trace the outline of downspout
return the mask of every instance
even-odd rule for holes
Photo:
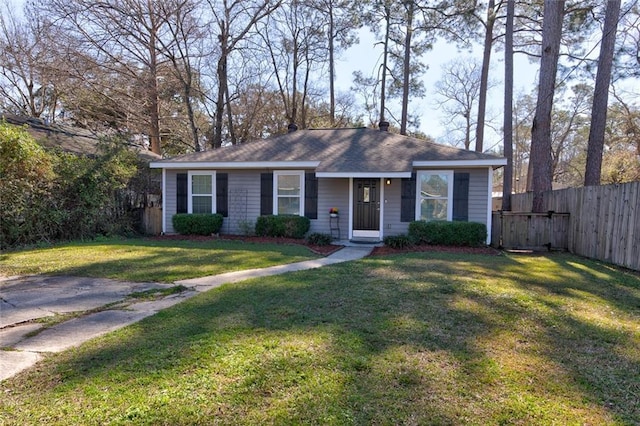
[[[491,241],[492,227],[492,200],[493,178],[493,170],[491,166],[488,169],[488,195],[487,199],[488,203],[487,208],[487,232],[486,245],[489,245]]]
[[[166,233],[166,200],[167,202],[166,183],[167,178],[166,175],[166,168],[162,168],[162,234],[165,235]]]

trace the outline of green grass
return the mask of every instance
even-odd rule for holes
[[[107,239],[88,242],[75,242],[54,247],[8,252],[0,254],[0,275],[9,276],[27,274],[46,274],[100,277],[141,282],[167,282],[246,269],[261,268],[311,259],[319,257],[303,246],[276,244],[256,244],[233,241],[212,240],[207,241],[141,239]]]
[[[539,256],[494,256],[418,253],[370,259],[243,282],[212,290],[126,328],[64,353],[49,356],[36,367],[0,384],[0,424],[114,424],[241,424],[358,424],[583,425],[637,424],[640,412],[640,276],[562,253]]]

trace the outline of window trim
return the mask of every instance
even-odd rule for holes
[[[416,197],[415,216],[415,220],[422,220],[421,213],[421,202],[422,198],[421,193],[421,185],[423,177],[429,175],[447,175],[448,186],[447,197],[430,197],[427,199],[447,200],[447,221],[452,221],[453,217],[453,197],[454,175],[454,170],[418,170],[416,176]]]
[[[189,170],[188,175],[187,190],[188,188],[187,197],[187,214],[193,214],[193,195],[192,191],[193,183],[193,176],[211,176],[212,181],[211,206],[211,210],[212,214],[216,212],[216,189],[217,185],[216,178],[216,171],[195,171]],[[194,194],[198,196],[208,195],[209,194]]]
[[[299,202],[299,209],[298,216],[304,216],[305,210],[305,170],[277,170],[273,172],[273,214],[278,216],[278,201],[280,197],[278,193],[278,181],[280,176],[298,176],[299,180],[300,187]],[[293,197],[291,196],[285,196],[288,197]]]

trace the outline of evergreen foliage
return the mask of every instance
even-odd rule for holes
[[[307,236],[307,242],[314,245],[323,246],[330,245],[332,240],[332,239],[331,235],[324,233],[313,233]]]
[[[217,234],[221,229],[223,222],[223,216],[217,213],[213,214],[190,214],[182,213],[180,214],[175,214],[172,218],[172,223],[175,230],[179,233],[185,235],[208,235]]]
[[[0,127],[0,245],[2,249],[23,245],[64,240],[92,238],[98,235],[108,235],[132,233],[134,229],[130,206],[126,201],[128,184],[138,172],[137,158],[134,154],[115,141],[105,141],[100,147],[100,153],[94,157],[80,156],[43,149],[24,129],[1,122]]]
[[[310,228],[310,220],[306,217],[294,215],[267,215],[258,217],[256,224],[256,235],[260,236],[279,237],[293,238],[302,239],[309,230]]]
[[[452,222],[440,221],[414,221],[409,224],[409,238],[419,244],[462,246],[480,246],[485,244],[487,232],[486,225],[481,223],[456,221]]]

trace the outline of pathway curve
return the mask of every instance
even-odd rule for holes
[[[345,247],[329,256],[323,258],[260,269],[245,270],[218,275],[178,281],[173,284],[143,283],[131,283],[112,280],[76,277],[32,276],[6,278],[0,288],[0,381],[7,379],[37,363],[45,353],[54,353],[78,346],[91,339],[134,323],[205,291],[227,284],[254,278],[310,269],[363,258],[371,253],[372,247],[368,246]],[[151,301],[137,301],[127,298],[131,293],[169,288],[180,285],[187,287],[186,291]],[[65,321],[46,329],[32,320],[62,314],[92,311],[96,312]]]

